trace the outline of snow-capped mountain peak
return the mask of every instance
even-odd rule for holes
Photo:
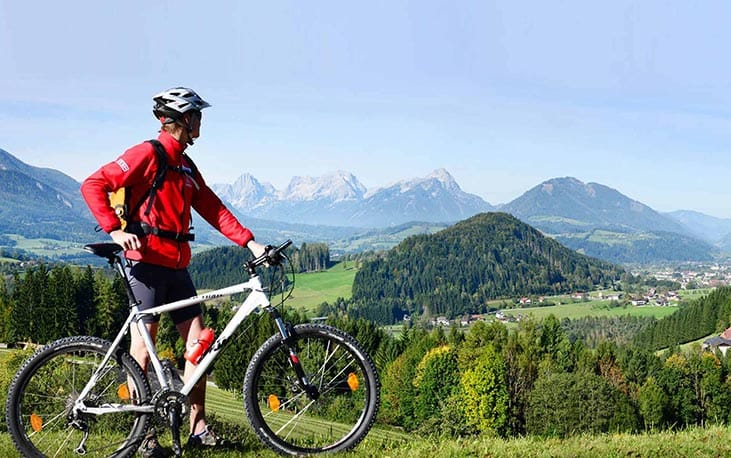
[[[352,173],[339,170],[319,177],[296,176],[292,178],[288,186],[281,196],[285,199],[299,201],[324,200],[332,202],[337,202],[351,200],[358,200],[362,199],[367,190]]]
[[[212,189],[222,198],[228,201],[236,208],[252,208],[261,203],[262,201],[271,199],[276,193],[275,187],[268,183],[260,183],[255,177],[248,173],[244,173],[232,184],[216,184],[212,185]]]
[[[444,169],[439,169],[425,177],[400,181],[395,184],[369,192],[352,173],[340,170],[317,177],[301,176],[293,177],[285,190],[279,191],[270,186],[261,186],[255,178],[247,174],[243,175],[233,185],[215,185],[214,190],[236,208],[244,213],[261,218],[298,223],[346,226],[377,227],[395,225],[411,221],[447,222],[460,220],[480,212],[492,210],[492,206],[477,196],[463,192],[452,176]]]

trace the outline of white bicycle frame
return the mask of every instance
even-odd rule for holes
[[[206,372],[227,341],[246,318],[257,310],[269,307],[271,303],[263,289],[258,275],[254,275],[246,282],[144,310],[140,310],[137,303],[130,305],[130,313],[100,365],[77,398],[74,409],[80,412],[92,414],[101,414],[125,411],[136,411],[144,413],[154,412],[154,405],[107,404],[96,407],[90,407],[83,404],[86,396],[101,377],[106,365],[121,343],[131,326],[136,325],[143,339],[149,354],[151,363],[161,387],[172,389],[171,382],[166,378],[151,335],[141,318],[147,315],[158,315],[217,298],[250,291],[245,299],[219,336],[209,348],[193,373],[179,391],[187,397],[196,384]],[[275,315],[275,322],[280,332],[286,337],[287,330],[282,319]]]

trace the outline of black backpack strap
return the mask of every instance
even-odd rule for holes
[[[145,211],[145,215],[149,215],[157,190],[161,187],[168,168],[167,156],[163,145],[157,139],[147,140],[151,144],[152,144],[155,150],[157,158],[157,171],[150,190],[148,203]]]
[[[161,187],[168,168],[167,156],[163,145],[156,139],[146,141],[153,146],[156,156],[157,166],[157,170],[150,189],[148,193],[139,200],[137,204],[133,207],[129,213],[130,217],[136,214],[146,199],[148,202],[144,214],[149,216],[157,190]]]

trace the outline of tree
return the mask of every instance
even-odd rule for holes
[[[6,282],[4,278],[0,275],[0,342],[8,342],[10,335],[10,324],[12,308],[9,294],[8,293]]]
[[[653,430],[657,428],[662,428],[666,423],[667,413],[669,405],[669,398],[653,377],[648,377],[644,384],[640,388],[637,394],[639,410],[643,420],[646,429]]]
[[[422,424],[433,417],[438,415],[445,402],[459,384],[459,372],[456,353],[450,346],[442,345],[428,351],[416,367],[415,376],[413,383],[416,390],[414,404],[414,414],[418,423]]]
[[[16,273],[14,277],[15,286],[12,297],[13,307],[11,314],[11,338],[16,341],[23,340],[44,343],[52,338],[54,325],[53,320],[48,318],[50,314],[47,302],[48,297],[47,278],[48,271],[44,264],[40,264],[37,268],[28,269],[23,277]],[[39,319],[41,317],[46,319]]]
[[[495,351],[492,345],[488,345],[474,362],[474,366],[461,373],[459,403],[467,424],[483,434],[503,436],[507,431],[508,409],[509,398],[505,382],[506,369],[504,360],[501,355]]]
[[[414,430],[418,425],[414,413],[414,405],[416,394],[416,389],[413,384],[417,366],[427,352],[436,346],[431,335],[422,329],[414,328],[407,331],[402,337],[404,344],[404,352],[387,366],[382,376],[382,392],[381,399],[382,407],[379,411],[379,417],[383,421],[393,425],[402,426],[408,430]]]
[[[697,402],[700,408],[700,424],[705,427],[708,422],[718,424],[724,423],[729,414],[729,394],[724,383],[725,375],[719,358],[712,353],[697,349],[689,354],[688,359],[689,375],[696,397]]]
[[[614,431],[624,431],[633,429],[636,419],[626,413],[631,411],[630,400],[602,377],[586,372],[575,373],[547,373],[539,376],[529,397],[529,405],[526,416],[526,425],[528,433],[541,435],[565,437],[582,432],[599,433]]]
[[[98,327],[98,336],[105,339],[110,340],[114,338],[123,324],[127,314],[127,304],[128,302],[122,281],[119,277],[115,277],[111,282],[101,271],[97,271],[94,280],[94,307],[97,311],[95,321]]]
[[[690,375],[690,369],[686,355],[681,353],[672,353],[667,357],[662,368],[658,373],[656,378],[658,383],[668,395],[670,399],[669,408],[669,416],[668,423],[680,426],[686,426],[699,423],[702,417],[701,408],[696,397],[696,393]]]
[[[48,336],[48,340],[53,340],[67,336],[78,335],[80,330],[80,325],[77,312],[75,284],[73,275],[70,269],[67,265],[54,267],[50,272],[48,284],[48,293],[49,315],[52,319],[53,323],[53,327],[52,334]]]
[[[94,272],[90,266],[86,266],[74,279],[76,314],[79,321],[79,333],[83,335],[97,335],[96,312],[94,301]]]

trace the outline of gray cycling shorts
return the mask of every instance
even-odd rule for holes
[[[173,269],[157,265],[127,260],[125,267],[126,272],[130,280],[130,285],[135,296],[140,303],[139,310],[146,310],[156,306],[191,297],[196,295],[196,291],[187,269]],[[202,310],[198,303],[184,308],[170,312],[171,318],[176,325],[201,314]],[[160,316],[146,315],[142,318],[144,323],[154,323],[159,321]]]

